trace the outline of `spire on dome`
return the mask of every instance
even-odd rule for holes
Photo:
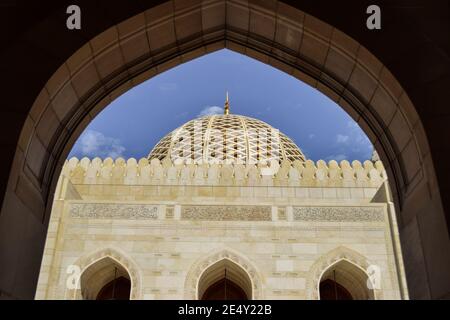
[[[224,107],[224,114],[227,115],[230,113],[229,108],[230,110],[229,105],[229,99],[228,90],[226,93],[226,99]]]

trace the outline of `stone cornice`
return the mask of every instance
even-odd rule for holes
[[[91,160],[87,158],[80,159],[72,158],[64,164],[62,172],[73,184],[106,185],[178,185],[211,186],[288,186],[315,187],[379,187],[386,178],[386,172],[381,162],[366,161],[362,164],[358,161],[349,162],[345,160],[338,163],[334,160],[327,163],[322,160],[315,162],[308,160],[304,162],[297,161],[291,162],[287,161],[272,166],[229,164],[191,164],[175,165],[169,161],[161,161],[154,159],[150,162],[145,158],[138,160],[131,158],[126,161],[121,157],[114,161],[110,158],[105,159],[95,158]]]

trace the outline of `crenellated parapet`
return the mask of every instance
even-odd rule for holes
[[[366,161],[362,163],[356,160],[351,163],[345,160],[339,163],[333,160],[327,163],[322,160],[315,162],[308,160],[304,162],[298,161],[273,162],[269,165],[217,164],[175,164],[168,160],[149,159],[143,158],[138,161],[133,158],[126,160],[122,158],[115,159],[107,158],[103,160],[99,158],[90,159],[86,158],[81,159],[71,158],[65,162],[62,172],[74,184],[136,185],[207,185],[240,186],[284,186],[325,187],[378,187],[387,178],[385,170],[381,161]]]

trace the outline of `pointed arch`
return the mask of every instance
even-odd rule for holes
[[[131,295],[131,280],[128,271],[118,262],[114,259],[108,256],[106,256],[95,262],[85,269],[81,274],[79,280],[80,293],[81,293],[83,299],[88,300],[109,299],[113,298],[126,299],[130,299]],[[117,291],[112,290],[113,286],[115,288],[117,283],[120,294],[114,295]]]
[[[131,283],[130,300],[138,300],[142,298],[142,294],[141,290],[142,286],[142,278],[140,269],[136,263],[126,254],[118,248],[108,247],[96,251],[81,257],[77,259],[73,265],[77,266],[79,268],[80,272],[78,280],[79,281],[79,285],[77,289],[66,289],[66,298],[71,299],[82,299],[81,287],[80,287],[82,275],[92,266],[106,259],[110,259],[124,270],[128,275]]]
[[[370,279],[369,275],[367,271],[371,264],[364,256],[356,251],[343,246],[340,246],[330,251],[318,259],[311,267],[308,273],[306,286],[307,290],[307,299],[316,300],[320,299],[319,286],[322,279],[328,275],[326,273],[334,267],[339,266],[346,266],[350,269],[356,270],[355,272],[365,276],[365,279]],[[371,289],[367,288],[367,294],[365,295],[359,290],[356,298],[378,299],[382,299],[382,292],[378,289]],[[358,278],[361,281],[362,276]]]
[[[252,284],[251,280],[246,271],[239,265],[227,258],[223,258],[210,266],[204,270],[198,281],[197,288],[197,298],[202,300],[209,296],[217,296],[222,289],[226,278],[230,284],[230,287],[234,293],[231,293],[240,297],[234,299],[243,299],[247,300],[252,298],[253,295]],[[224,294],[226,293],[224,289]]]
[[[365,271],[356,264],[350,261],[345,258],[341,258],[328,267],[322,274],[317,284],[318,288],[318,293],[319,299],[324,299],[322,293],[326,294],[326,291],[322,292],[321,285],[323,283],[334,283],[334,286],[342,287],[354,300],[374,300],[374,292],[368,285],[369,276]]]
[[[263,283],[259,273],[254,265],[243,255],[229,248],[223,248],[210,252],[208,255],[193,263],[186,276],[184,298],[190,300],[194,300],[199,299],[199,283],[202,276],[206,270],[222,261],[228,261],[241,269],[247,275],[250,282],[251,294],[248,298],[254,300],[258,300],[263,299]]]
[[[382,62],[390,60],[391,51],[375,56],[352,36],[339,30],[339,25],[325,17],[332,15],[321,12],[322,8],[310,12],[304,4],[289,5],[286,1],[271,2],[225,1],[194,1],[178,6],[167,0],[158,6],[148,5],[145,12],[122,10],[121,19],[112,19],[99,29],[90,30],[89,43],[80,42],[69,50],[65,48],[60,59],[55,59],[38,78],[30,77],[28,95],[34,95],[42,87],[34,102],[28,96],[20,114],[27,117],[15,116],[13,123],[23,123],[22,134],[13,134],[8,154],[10,174],[4,197],[1,217],[12,217],[18,214],[21,218],[2,219],[4,229],[21,230],[26,233],[35,230],[16,222],[30,217],[40,217],[32,227],[41,232],[38,245],[33,241],[16,241],[14,232],[4,234],[4,243],[15,241],[16,249],[12,250],[5,263],[5,268],[12,277],[37,278],[42,252],[37,249],[43,247],[54,193],[62,165],[73,144],[92,118],[115,98],[130,88],[159,73],[196,57],[225,47],[240,52],[276,67],[310,84],[336,101],[355,119],[372,140],[384,163],[389,163],[387,170],[392,189],[392,197],[398,211],[399,221],[406,220],[400,229],[401,238],[416,240],[404,243],[405,264],[412,297],[444,297],[450,287],[449,282],[442,283],[439,270],[449,270],[450,260],[446,208],[448,199],[441,203],[440,188],[445,178],[438,179],[434,167],[437,162],[429,143],[422,121],[410,96],[415,86],[402,87],[395,77],[404,73],[393,74]],[[14,290],[2,284],[1,291],[14,292],[13,297],[30,297],[35,287],[31,284],[27,290]],[[420,236],[431,231],[434,235],[426,241]],[[433,139],[439,142],[440,135],[432,134]],[[27,265],[17,269],[17,261]],[[377,44],[369,40],[370,50]],[[37,36],[45,29],[38,28]],[[106,63],[112,56],[114,63]],[[16,90],[9,90],[13,98]],[[53,73],[44,86],[47,76]],[[72,56],[67,56],[78,49]]]

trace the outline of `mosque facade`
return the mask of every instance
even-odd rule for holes
[[[167,135],[142,159],[70,159],[64,164],[56,190],[37,290],[36,299],[345,299],[408,299],[395,212],[383,163],[378,160],[329,162],[308,160],[297,145],[283,133],[259,120],[230,113],[227,99],[224,114],[207,116],[192,120]]]

